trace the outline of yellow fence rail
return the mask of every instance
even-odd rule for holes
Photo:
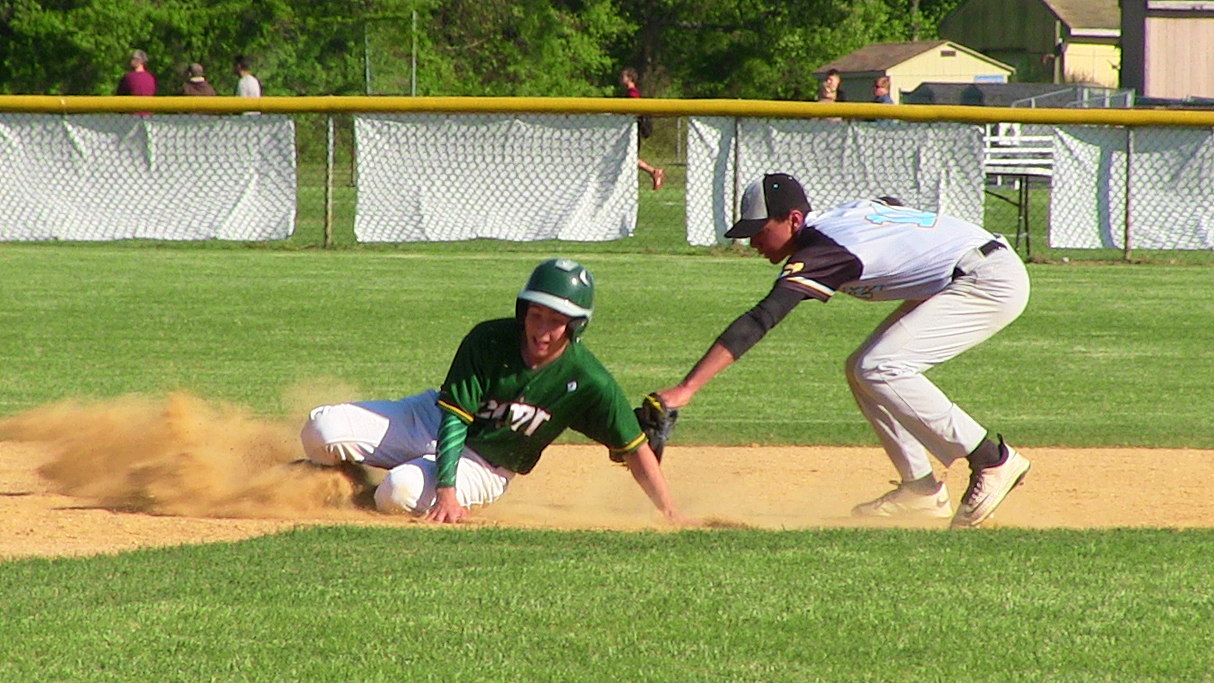
[[[665,116],[725,116],[732,117],[890,119],[920,122],[946,121],[978,123],[1030,123],[1121,126],[1125,127],[1156,126],[1214,127],[1214,110],[1018,108],[942,105],[895,105],[868,103],[826,103],[753,100],[686,99],[447,97],[314,96],[246,98],[222,97],[39,96],[31,95],[0,96],[0,112],[53,113],[57,114],[143,112],[172,113],[240,113],[250,111],[273,113],[407,113],[423,112],[584,114],[589,113],[646,114]]]

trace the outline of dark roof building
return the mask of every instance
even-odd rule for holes
[[[969,83],[987,81],[1005,82],[1014,71],[1011,67],[967,47],[945,40],[871,44],[815,69],[814,75],[821,81],[829,70],[834,69],[840,72],[845,101],[870,101],[873,82],[877,77],[888,77],[890,81],[890,94],[898,101],[896,93],[916,88],[923,81]]]
[[[1119,86],[1121,19],[1119,0],[963,0],[940,23],[939,32],[942,37],[959,42],[1015,67],[1018,80],[1029,82],[1076,83],[1112,87]]]
[[[901,91],[901,104],[963,105],[1001,107],[1122,107],[1131,106],[1126,93],[1107,88],[1097,88],[1074,84],[1010,83],[950,83],[924,82],[912,91]]]

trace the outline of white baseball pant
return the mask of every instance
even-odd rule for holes
[[[923,372],[960,354],[994,335],[1022,313],[1028,302],[1030,287],[1027,272],[1018,255],[1008,247],[983,255],[979,248],[966,253],[956,265],[960,274],[944,290],[924,300],[907,301],[893,311],[847,360],[846,373],[851,390],[864,416],[869,421],[903,481],[912,481],[933,473],[926,451],[931,453],[946,466],[972,453],[987,435],[987,429],[949,399]]]
[[[317,464],[333,466],[342,460],[390,470],[375,492],[376,507],[382,512],[424,514],[434,505],[437,478],[436,461],[437,435],[442,412],[437,405],[438,391],[428,391],[396,401],[375,401],[320,406],[312,410],[301,432],[301,440],[308,458]],[[491,504],[504,493],[514,473],[509,470],[491,465],[466,446],[460,457],[456,474],[456,497],[463,507]]]

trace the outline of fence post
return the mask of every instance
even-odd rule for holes
[[[676,117],[676,163],[686,164],[684,145],[684,117]]]
[[[740,205],[742,190],[742,180],[740,176],[740,167],[741,117],[734,116],[734,128],[732,144],[733,162],[733,188],[731,220],[727,224],[731,225],[740,218]],[[734,239],[732,243],[736,244],[738,240]]]
[[[327,117],[327,146],[325,192],[325,212],[323,248],[328,248],[332,245],[333,229],[334,153],[335,141],[333,117],[330,113]]]
[[[1123,260],[1130,261],[1132,249],[1131,240],[1132,231],[1131,226],[1131,163],[1133,152],[1133,126],[1126,126],[1125,184],[1123,213],[1124,227],[1124,249]]]

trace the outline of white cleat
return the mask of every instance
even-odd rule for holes
[[[912,491],[902,483],[891,481],[897,488],[872,501],[856,505],[852,510],[852,515],[858,517],[932,519],[947,519],[953,516],[946,486],[941,482],[936,492],[924,495]]]
[[[971,472],[970,482],[951,524],[951,528],[971,528],[976,527],[989,518],[1015,486],[1021,484],[1031,465],[1030,461],[1022,456],[1013,448],[1003,443],[1003,437],[999,435],[1000,447],[1005,450],[1007,456],[1003,464]]]

